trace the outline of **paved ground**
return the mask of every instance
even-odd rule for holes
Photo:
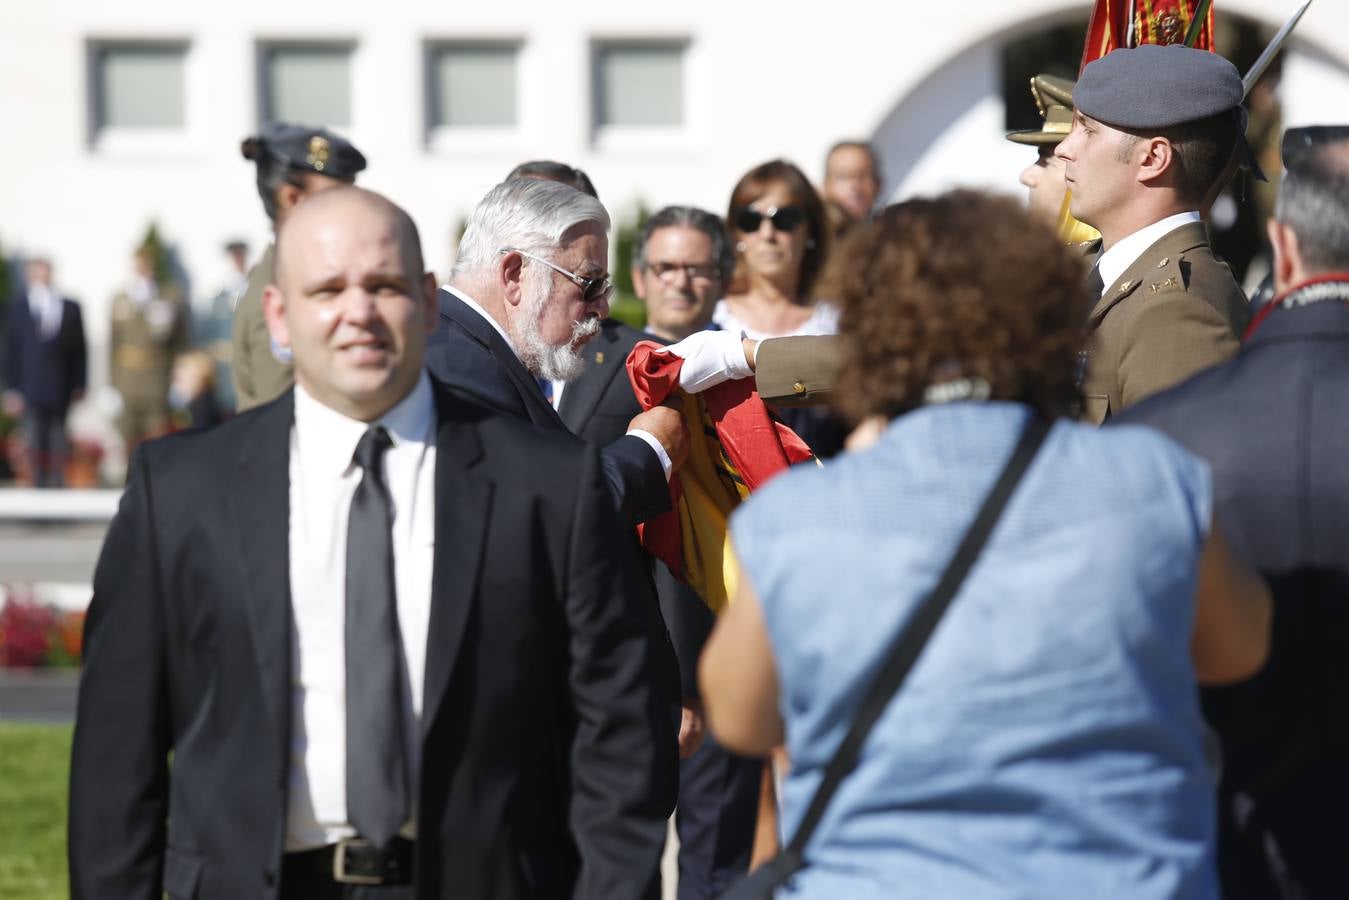
[[[67,670],[14,670],[0,669],[0,721],[11,721],[54,723],[68,723],[74,720],[78,673]]]
[[[100,523],[65,523],[0,521],[0,584],[47,582],[71,584],[89,584],[107,526]]]

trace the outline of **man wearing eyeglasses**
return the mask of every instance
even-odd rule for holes
[[[1349,701],[1349,655],[1344,651],[1349,617],[1349,472],[1344,465],[1349,403],[1349,125],[1289,129],[1282,144],[1284,171],[1273,220],[1268,223],[1276,296],[1254,317],[1238,356],[1128,410],[1118,422],[1154,426],[1210,463],[1215,511],[1237,551],[1271,580],[1276,603],[1271,657],[1263,673],[1241,685],[1204,691],[1204,711],[1222,741],[1223,769],[1219,792],[1219,868],[1226,899],[1343,897],[1345,845],[1349,845],[1349,758],[1345,711]]]
[[[626,372],[625,360],[637,341],[653,338],[663,343],[677,341],[708,329],[714,308],[734,267],[734,254],[723,221],[713,213],[685,205],[659,209],[645,224],[634,245],[632,276],[635,291],[647,308],[646,331],[606,319],[598,336],[584,347],[587,367],[579,379],[565,387],[558,410],[571,431],[594,443],[605,446],[623,435],[629,421],[641,411]],[[704,732],[695,665],[716,617],[694,591],[677,580],[663,563],[656,562],[651,569],[659,605],[680,665],[680,783],[676,823],[679,841],[679,900],[711,900],[744,875],[752,847],[762,762],[732,756]]]
[[[551,429],[568,430],[544,391],[544,383],[574,381],[584,370],[583,346],[598,334],[614,290],[607,271],[609,216],[597,199],[557,182],[522,178],[505,181],[488,192],[470,217],[450,279],[440,292],[440,322],[426,357],[432,375],[489,406]],[[670,508],[668,477],[687,455],[687,435],[680,412],[662,407],[635,416],[623,437],[602,449],[605,473],[623,522],[634,525]]]
[[[466,228],[450,279],[438,293],[439,323],[428,345],[426,364],[432,376],[486,406],[552,431],[571,433],[544,390],[575,381],[585,369],[584,346],[598,334],[614,289],[607,272],[609,215],[596,198],[551,179],[514,178],[495,186],[477,206]],[[688,436],[680,412],[659,406],[631,418],[623,434],[601,447],[601,466],[621,522],[629,528],[671,508],[668,478],[688,454]],[[642,582],[642,604],[649,638],[660,658],[653,660],[664,704],[674,711],[679,703],[680,668],[652,585]],[[615,559],[638,552],[631,543],[612,547]],[[671,772],[677,763],[673,739],[666,748]],[[667,798],[673,811],[674,790]]]

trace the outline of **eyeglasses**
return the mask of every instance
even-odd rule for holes
[[[647,269],[653,273],[658,279],[668,283],[673,282],[680,273],[684,274],[688,280],[706,283],[715,280],[719,274],[716,266],[709,264],[690,264],[667,262],[652,262],[647,264]]]
[[[561,267],[543,258],[516,248],[499,248],[498,254],[514,252],[526,258],[540,263],[571,280],[582,289],[583,298],[587,303],[608,302],[612,297],[616,288],[608,276],[595,277],[591,278],[582,276]]]
[[[1349,126],[1341,125],[1329,125],[1327,126],[1309,126],[1290,128],[1285,131],[1281,144],[1281,157],[1285,169],[1297,168],[1306,162],[1315,148],[1349,140]]]
[[[769,207],[765,213],[746,206],[739,209],[734,218],[734,225],[738,230],[748,233],[757,231],[765,218],[769,220],[776,231],[791,232],[801,225],[805,220],[804,210],[798,206],[791,205],[780,207]]]

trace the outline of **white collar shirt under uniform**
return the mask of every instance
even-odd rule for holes
[[[1096,265],[1105,290],[1114,284],[1135,261],[1151,246],[1167,234],[1184,225],[1202,220],[1198,211],[1190,211],[1170,216],[1143,228],[1118,241],[1110,248],[1102,253]]]
[[[383,459],[384,479],[393,503],[392,540],[397,611],[407,678],[404,686],[404,739],[413,807],[400,835],[415,838],[415,813],[421,749],[421,716],[434,549],[435,408],[429,379],[424,371],[412,392],[374,424],[353,420],[319,403],[299,385],[294,388],[295,418],[290,440],[289,485],[289,573],[293,626],[291,638],[291,731],[286,850],[290,852],[326,845],[356,834],[346,819],[346,715],[345,598],[347,528],[351,502],[362,475],[353,458],[357,443],[370,425],[383,424],[392,439]]]

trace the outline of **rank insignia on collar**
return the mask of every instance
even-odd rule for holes
[[[318,172],[322,172],[329,160],[331,149],[329,141],[324,137],[316,135],[310,138],[308,146],[308,155],[305,161]]]
[[[1130,281],[1126,281],[1121,284],[1119,291],[1123,293],[1127,292],[1134,283],[1135,282]]]

